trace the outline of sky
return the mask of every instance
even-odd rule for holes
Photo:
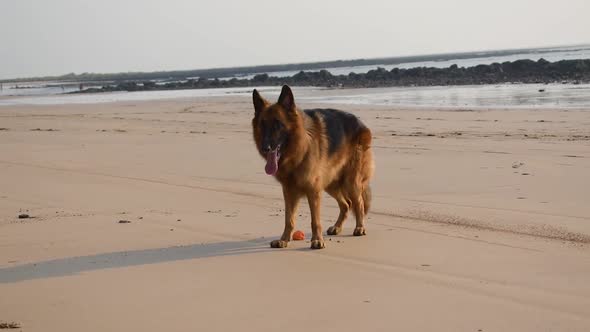
[[[111,72],[175,70],[381,57],[590,43],[590,0],[585,0],[361,0],[297,0],[291,1],[269,0],[163,0],[0,0],[0,79],[88,72]]]

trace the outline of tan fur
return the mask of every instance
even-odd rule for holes
[[[335,224],[328,229],[328,235],[336,235],[340,233],[349,210],[353,210],[356,220],[356,227],[353,234],[358,236],[366,234],[365,219],[370,203],[370,194],[369,181],[373,175],[374,169],[371,147],[371,131],[363,125],[359,131],[352,133],[346,132],[343,142],[333,154],[328,153],[329,141],[325,123],[321,117],[311,117],[299,110],[295,105],[292,93],[288,86],[284,86],[278,102],[273,105],[264,100],[255,89],[253,95],[255,116],[252,121],[254,141],[262,157],[267,158],[261,147],[263,122],[280,121],[283,125],[283,130],[288,137],[288,142],[281,154],[278,171],[275,176],[282,186],[285,203],[285,228],[280,240],[271,241],[271,247],[280,248],[286,247],[290,240],[295,227],[295,217],[299,201],[303,196],[307,197],[311,212],[311,226],[312,230],[311,249],[325,248],[320,217],[321,192],[325,191],[337,200],[340,210],[340,214]]]

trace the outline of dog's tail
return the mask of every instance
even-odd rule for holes
[[[370,208],[372,196],[371,188],[369,184],[367,184],[364,189],[362,193],[363,203],[364,201],[364,214],[366,215],[368,212]]]

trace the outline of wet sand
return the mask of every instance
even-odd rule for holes
[[[354,221],[348,219],[343,235],[326,237],[326,250],[310,251],[308,241],[292,242],[287,250],[270,249],[267,244],[282,233],[283,213],[280,185],[264,173],[264,161],[255,153],[250,126],[252,111],[249,97],[237,96],[74,105],[0,106],[0,318],[0,322],[18,322],[24,331],[102,331],[106,330],[183,331],[271,330],[474,331],[587,331],[590,324],[590,126],[590,110],[461,110],[343,105],[339,107],[355,112],[373,131],[376,174],[372,183],[374,200],[366,237],[351,237]],[[322,213],[324,230],[336,220],[337,205],[325,195]],[[309,210],[302,200],[297,225],[309,237]],[[301,107],[324,106],[307,102]],[[23,212],[32,218],[18,219]]]

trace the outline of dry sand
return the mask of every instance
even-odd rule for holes
[[[281,234],[283,225],[281,190],[275,180],[264,174],[264,161],[255,153],[250,126],[252,111],[249,97],[229,97],[87,105],[0,107],[0,160],[0,322],[17,322],[24,331],[517,331],[590,331],[590,112],[557,110],[483,110],[462,112],[420,109],[409,110],[380,107],[342,106],[360,116],[373,129],[376,175],[373,181],[374,204],[368,222],[368,237],[351,237],[353,221],[348,219],[343,236],[326,237],[326,250],[311,251],[305,241],[291,243],[288,249],[269,249],[268,242]],[[325,230],[337,217],[337,206],[331,198],[324,196],[322,215]],[[310,236],[308,204],[302,202],[297,227]],[[33,219],[17,219],[20,213],[28,213]]]

